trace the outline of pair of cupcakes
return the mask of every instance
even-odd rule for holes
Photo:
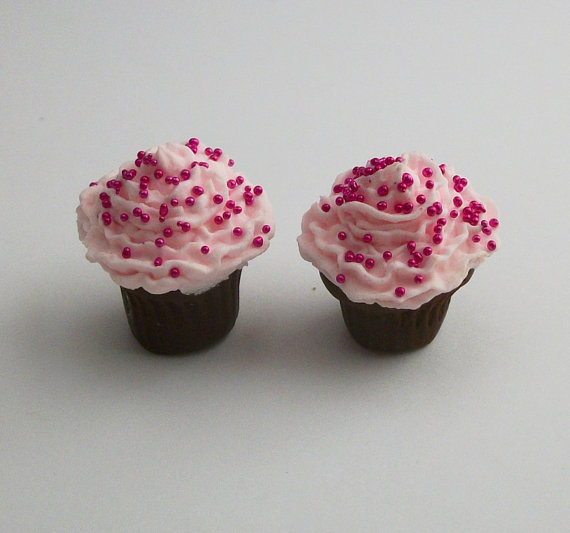
[[[211,148],[193,138],[186,143],[169,143],[138,153],[136,157],[82,191],[77,212],[80,238],[87,248],[87,260],[100,263],[120,287],[130,330],[145,349],[160,354],[186,353],[204,348],[226,337],[236,321],[239,307],[239,284],[242,267],[266,250],[275,231],[271,206],[261,186],[253,184],[234,170],[234,162],[218,148]],[[399,157],[375,158],[338,176],[328,196],[324,196],[305,213],[298,242],[301,255],[319,270],[325,286],[340,303],[346,326],[355,340],[369,349],[384,351],[403,351],[425,346],[435,337],[444,318],[452,294],[470,279],[474,269],[498,247],[495,234],[498,223],[495,205],[475,194],[467,179],[419,154],[404,154]]]

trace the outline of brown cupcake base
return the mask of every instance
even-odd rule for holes
[[[344,320],[348,330],[354,339],[361,345],[371,350],[387,352],[396,352],[409,351],[421,348],[430,343],[436,336],[444,320],[452,296],[459,288],[467,283],[473,274],[472,268],[461,284],[455,289],[449,292],[438,295],[415,310],[387,308],[377,304],[356,303],[351,301],[338,286],[334,284],[321,273],[321,278],[325,286],[334,297],[339,300]]]
[[[223,339],[233,329],[239,310],[239,286],[241,270],[236,270],[228,278],[206,292],[196,295],[186,295],[177,290],[163,294],[152,294],[141,288],[133,290],[121,287],[122,299],[130,328],[134,336],[143,347],[153,353],[168,355],[187,353],[205,348]]]

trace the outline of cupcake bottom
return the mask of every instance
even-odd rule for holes
[[[452,296],[457,290],[468,282],[474,272],[472,268],[461,284],[452,291],[438,295],[415,310],[387,308],[377,304],[369,304],[352,302],[339,287],[334,284],[321,273],[321,278],[324,284],[331,294],[339,300],[344,320],[348,330],[354,339],[361,345],[371,350],[389,352],[398,352],[414,350],[426,346],[435,338],[444,320]]]
[[[239,307],[239,286],[241,270],[236,270],[228,278],[204,293],[186,295],[177,290],[162,294],[152,294],[141,288],[132,290],[121,287],[122,299],[130,328],[134,336],[143,347],[151,352],[165,355],[180,354],[200,350],[221,340],[231,331],[237,318]]]

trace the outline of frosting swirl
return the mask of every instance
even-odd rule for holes
[[[421,153],[406,153],[398,157],[371,158],[364,167],[356,167],[339,175],[335,181],[330,194],[311,206],[302,218],[302,233],[298,239],[300,253],[343,291],[350,300],[369,304],[377,303],[385,307],[405,309],[416,309],[437,295],[453,290],[460,285],[470,269],[475,268],[497,248],[496,230],[498,226],[497,211],[492,202],[476,194],[466,178],[455,173],[448,165],[439,165]]]
[[[233,170],[234,161],[226,157],[219,148],[213,149],[193,138],[186,143],[168,143],[138,153],[136,158],[95,182],[82,192],[77,210],[79,237],[87,248],[87,260],[100,263],[117,284],[129,289],[143,288],[150,293],[159,294],[177,290],[189,295],[204,292],[225,279],[233,272],[267,249],[274,234],[272,208],[261,186],[255,186]]]

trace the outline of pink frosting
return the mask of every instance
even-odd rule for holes
[[[143,288],[150,293],[159,294],[177,290],[189,295],[203,292],[228,278],[230,274],[267,249],[274,234],[274,226],[271,206],[261,186],[254,186],[246,179],[233,170],[234,161],[226,157],[220,149],[209,148],[194,138],[187,143],[168,143],[137,154],[137,158],[93,183],[81,193],[77,210],[79,237],[87,248],[87,259],[101,264],[116,283],[128,289]]]
[[[341,289],[351,301],[404,309],[416,309],[437,295],[452,290],[460,285],[470,269],[475,268],[497,248],[498,211],[492,202],[476,194],[468,180],[454,172],[449,166],[439,165],[422,154],[410,153],[396,157],[373,158],[363,167],[356,167],[338,176],[329,195],[324,196],[305,213],[298,242],[301,255]]]

